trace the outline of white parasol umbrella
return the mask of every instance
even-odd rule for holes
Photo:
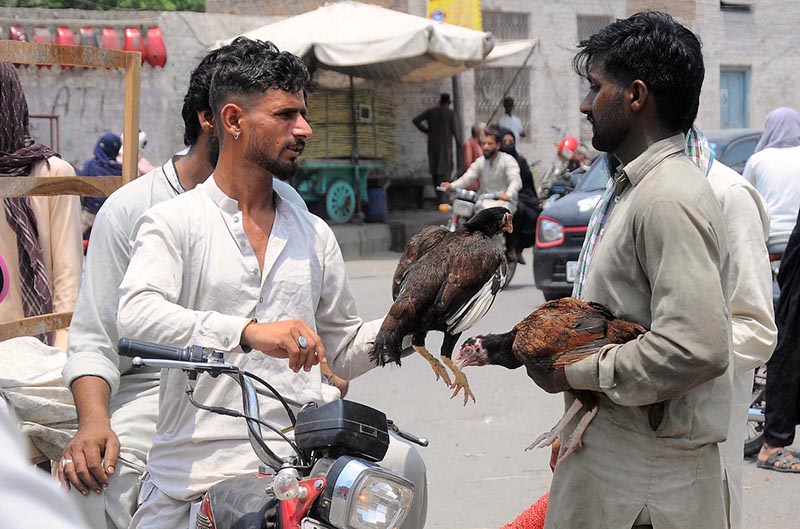
[[[246,32],[242,36],[273,42],[278,48],[301,56],[309,64],[361,78],[407,82],[425,82],[452,76],[469,68],[485,63],[487,58],[494,60],[529,49],[537,44],[535,39],[500,44],[494,54],[495,42],[492,34],[449,24],[436,22],[429,19],[354,1],[341,1]],[[230,43],[232,39],[217,42],[215,47]]]

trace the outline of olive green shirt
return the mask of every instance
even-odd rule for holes
[[[683,154],[685,138],[681,134],[659,141],[622,169],[630,182],[619,195],[601,233],[588,268],[583,298],[604,304],[619,317],[639,323],[650,330],[633,342],[604,347],[600,352],[566,368],[566,376],[572,388],[595,391],[599,399],[599,412],[584,435],[584,446],[556,467],[546,528],[625,529],[635,524],[652,524],[655,529],[684,529],[688,527],[724,528],[725,520],[718,443],[726,438],[731,398],[731,380],[727,370],[731,353],[727,232],[720,205],[701,171]]]

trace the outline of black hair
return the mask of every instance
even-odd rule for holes
[[[512,107],[515,103],[515,102],[514,98],[510,96],[507,96],[503,98],[503,105],[505,106],[512,105]]]
[[[502,144],[502,136],[501,132],[498,128],[489,126],[484,131],[484,137],[492,136],[498,144]]]
[[[246,96],[261,95],[271,88],[293,93],[301,90],[305,96],[312,87],[311,75],[300,57],[288,52],[282,52],[271,42],[238,37],[231,45],[237,47],[236,53],[220,61],[212,77],[209,98],[210,106],[216,117],[231,95]]]
[[[227,65],[229,70],[235,65],[245,65],[250,61],[256,62],[270,57],[271,61],[264,60],[263,64],[269,66],[271,70],[270,74],[280,80],[264,82],[261,89],[242,90],[243,93],[262,91],[267,88],[277,88],[294,90],[296,86],[305,91],[311,87],[310,75],[301,60],[288,52],[279,52],[272,43],[253,40],[243,37],[238,37],[230,44],[209,52],[190,75],[189,87],[185,96],[181,114],[185,123],[184,144],[190,146],[195,144],[202,132],[197,114],[202,111],[211,109],[211,94],[214,75],[221,65]],[[251,69],[255,71],[262,69],[255,66]],[[274,61],[275,57],[279,57],[280,61]],[[290,62],[290,67],[284,68]],[[283,73],[289,74],[284,78]]]
[[[579,43],[580,50],[573,59],[573,68],[580,75],[586,78],[593,59],[601,60],[606,72],[619,83],[626,84],[638,79],[644,82],[655,97],[657,112],[662,121],[673,130],[685,130],[686,123],[693,123],[697,115],[700,94],[705,72],[700,41],[697,36],[666,13],[654,11],[637,13],[626,19],[618,19]]]
[[[441,93],[440,95],[439,104],[442,105],[448,104],[448,106],[451,102],[450,94],[448,93]]]

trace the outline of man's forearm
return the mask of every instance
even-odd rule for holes
[[[79,423],[79,427],[91,423],[97,424],[102,422],[106,424],[110,422],[109,406],[110,400],[110,388],[107,382],[102,378],[95,376],[83,376],[74,381],[71,388],[77,412]]]

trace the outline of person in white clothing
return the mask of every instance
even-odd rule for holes
[[[794,226],[800,206],[800,113],[793,109],[784,107],[772,111],[767,116],[763,133],[754,153],[747,161],[743,174],[746,180],[750,182],[765,200],[771,220],[770,227],[769,246],[785,247]]]
[[[484,199],[477,206],[482,209],[495,206],[503,206],[515,213],[517,205],[517,196],[522,187],[519,164],[514,157],[500,151],[502,137],[500,132],[493,128],[487,128],[482,139],[482,147],[484,155],[475,160],[461,177],[452,182],[442,182],[439,186],[446,189],[453,188],[465,189],[478,182],[478,194],[493,193],[499,194],[497,199]]]
[[[339,247],[327,223],[274,194],[273,177],[289,177],[297,168],[296,162],[312,132],[305,118],[305,92],[311,78],[301,59],[266,43],[239,37],[236,42],[250,47],[243,58],[231,58],[220,64],[211,81],[210,99],[220,146],[219,160],[210,179],[168,203],[158,204],[141,217],[134,228],[131,259],[120,288],[118,323],[120,335],[175,346],[195,345],[229,352],[225,359],[269,380],[280,393],[297,401],[325,403],[340,397],[339,389],[322,383],[319,364],[329,363],[335,372],[350,380],[373,367],[367,354],[382,320],[365,323],[356,314]],[[239,419],[196,410],[185,393],[186,374],[170,370],[162,374],[157,432],[149,453],[146,474],[131,528],[190,527],[191,504],[219,480],[257,470],[260,463],[248,442],[246,425]],[[194,384],[194,394],[209,406],[237,407],[242,399],[234,381],[200,376]],[[262,418],[280,428],[290,424],[281,406],[272,399],[259,399]],[[291,448],[272,433],[265,439],[279,456],[290,455]]]
[[[769,360],[777,341],[777,329],[774,319],[772,299],[772,275],[766,244],[770,222],[764,201],[756,190],[740,175],[711,156],[697,153],[711,153],[705,136],[694,127],[687,135],[687,152],[705,173],[716,198],[720,204],[726,222],[730,257],[730,269],[732,289],[730,300],[733,357],[729,368],[733,384],[732,401],[727,440],[719,445],[723,462],[727,512],[729,529],[742,529],[744,445],[747,431],[747,416],[750,405],[755,369]]]
[[[30,456],[25,448],[24,441],[17,428],[17,420],[13,410],[0,393],[0,467],[0,526],[17,529],[87,529],[86,525],[74,504],[49,476],[29,463]]]
[[[182,111],[185,126],[184,141],[190,150],[183,156],[175,156],[160,167],[126,185],[110,196],[96,218],[70,334],[63,376],[65,384],[73,393],[79,419],[79,431],[65,449],[59,470],[60,479],[87,497],[78,502],[93,529],[126,529],[136,506],[140,480],[147,461],[146,456],[155,434],[158,404],[159,371],[149,369],[133,370],[129,360],[117,355],[118,334],[116,317],[119,287],[130,259],[129,239],[136,221],[151,206],[171,199],[205,180],[213,170],[218,153],[208,95],[212,75],[220,61],[237,52],[237,47],[225,46],[208,54],[192,73]],[[287,184],[275,180],[274,187],[281,196],[301,208],[306,208],[302,198]]]
[[[515,137],[515,143],[520,144],[520,138],[526,137],[526,133],[523,127],[521,119],[513,113],[515,101],[513,97],[508,96],[503,99],[503,105],[505,114],[500,117],[498,121],[498,124],[500,128],[511,130]]]

